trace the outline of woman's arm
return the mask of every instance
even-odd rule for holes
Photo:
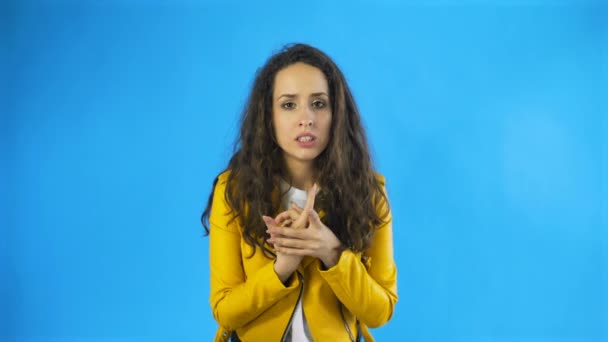
[[[361,259],[360,255],[350,250],[343,251],[337,264],[327,270],[320,270],[321,275],[327,282],[341,302],[357,317],[366,325],[373,328],[383,325],[391,318],[398,298],[396,281],[397,272],[393,257],[392,224],[392,219],[376,231],[370,248],[365,253],[367,259],[364,263]],[[368,269],[365,264],[370,265]]]
[[[211,287],[210,302],[214,317],[222,327],[233,330],[245,325],[254,319],[266,309],[289,293],[299,288],[299,277],[292,276],[286,286],[280,280],[273,268],[274,260],[268,259],[267,263],[252,274],[245,275],[242,264],[241,251],[241,234],[235,219],[229,226],[227,223],[230,217],[224,195],[226,186],[224,177],[220,176],[214,191],[213,205],[210,217],[210,275]]]
[[[269,241],[275,245],[275,250],[290,255],[308,255],[320,259],[319,270],[321,275],[327,282],[341,302],[367,326],[376,327],[385,323],[391,318],[397,298],[396,277],[396,267],[393,257],[392,224],[392,217],[389,211],[383,224],[377,228],[371,242],[370,248],[365,252],[366,262],[361,261],[361,255],[349,250],[342,250],[340,242],[331,230],[322,223],[317,213],[313,211],[309,216],[309,225],[307,229],[288,229],[280,227],[270,227],[269,231],[272,237]],[[387,202],[382,202],[376,210],[380,213],[384,213],[388,208]],[[329,268],[321,268],[321,264]]]

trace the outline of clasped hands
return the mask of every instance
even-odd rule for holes
[[[343,247],[340,241],[335,235],[320,219],[319,215],[314,209],[314,203],[318,185],[314,184],[308,192],[307,200],[304,208],[298,207],[294,202],[289,209],[279,214],[274,218],[267,216],[262,216],[267,227],[267,231],[270,235],[268,242],[273,245],[277,255],[277,259],[275,263],[275,271],[284,283],[297,268],[304,256],[311,256],[320,259],[325,268],[330,268],[337,264]]]

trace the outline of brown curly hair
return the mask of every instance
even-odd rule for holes
[[[368,248],[376,227],[384,223],[390,212],[386,195],[383,190],[384,185],[374,171],[365,134],[357,107],[343,74],[331,58],[317,48],[304,44],[289,45],[270,57],[262,68],[257,71],[253,86],[240,120],[240,134],[235,142],[233,154],[226,169],[230,171],[227,181],[225,198],[232,210],[233,219],[238,219],[243,229],[243,237],[254,250],[267,238],[265,225],[260,216],[278,214],[279,204],[273,201],[272,193],[281,177],[290,179],[284,168],[282,151],[275,138],[272,119],[272,98],[275,75],[288,66],[300,62],[313,66],[321,70],[327,79],[332,112],[330,139],[326,148],[314,161],[315,181],[321,189],[316,198],[315,209],[326,211],[322,222],[329,227],[343,244],[355,251],[363,251]],[[201,219],[207,236],[209,232],[209,220],[213,197],[213,189]],[[377,207],[385,208],[379,214]],[[218,183],[216,177],[213,187]]]

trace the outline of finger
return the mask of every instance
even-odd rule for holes
[[[298,213],[299,214],[301,214],[303,210],[303,208],[299,207],[295,202],[291,202],[291,209]]]
[[[275,218],[274,216],[274,219],[276,223],[281,224],[284,219],[282,216],[282,213],[278,214]]]
[[[275,237],[272,235],[271,230],[272,229],[280,227],[277,225],[275,220],[271,217],[266,216],[262,215],[262,218],[267,228],[266,233],[270,235],[271,238]],[[271,245],[274,242],[267,240]]]
[[[277,234],[269,233],[270,237],[266,239],[267,242],[274,247],[276,245],[277,241],[278,240],[287,238],[286,236]]]
[[[317,225],[322,223],[318,214],[315,210],[312,210],[309,214],[309,219],[311,223],[313,223],[317,224]]]
[[[303,209],[297,206],[297,204],[293,203],[292,206],[291,210],[296,213],[296,218],[293,222],[292,227],[297,229],[300,228],[308,228],[309,224],[308,220],[304,217],[302,217],[303,215]]]
[[[304,210],[311,210],[314,208],[314,204],[315,200],[317,187],[316,182],[308,191],[306,204],[305,205]]]
[[[298,219],[302,214],[303,213],[303,209],[300,207],[294,202],[292,202],[291,210],[295,211],[297,214]],[[304,222],[304,226],[296,226],[294,223],[293,227],[296,228],[308,228],[309,224],[310,223],[306,221],[308,220],[302,220],[297,223]]]
[[[284,237],[296,239],[306,239],[311,234],[307,230],[301,229],[297,229],[275,226],[271,226],[267,231],[271,236],[278,237]]]
[[[290,216],[285,212],[282,212],[275,217],[275,221],[280,224]]]
[[[283,227],[289,227],[293,223],[293,219],[288,215],[284,214],[286,213],[280,213],[275,219],[276,224]]]
[[[270,239],[275,246],[281,247],[285,247],[301,249],[308,249],[313,250],[319,247],[316,242],[308,240],[295,239],[284,237],[276,237]]]
[[[292,209],[289,209],[281,213],[276,218],[281,220],[281,222],[288,219],[292,221],[292,222],[297,220],[300,215],[298,212]]]
[[[299,218],[295,221],[294,225],[297,227],[304,227],[306,223],[308,220],[308,212],[314,209],[314,205],[317,188],[316,182],[309,190],[308,192],[307,199],[305,206]]]
[[[275,251],[282,254],[286,255],[301,256],[305,256],[312,255],[313,251],[306,249],[301,249],[285,247],[275,247]]]
[[[262,215],[262,218],[268,229],[274,228],[278,228],[279,226],[273,218],[268,216]]]

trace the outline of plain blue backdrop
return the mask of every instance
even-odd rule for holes
[[[332,56],[343,70],[359,104],[378,170],[385,175],[393,210],[399,298],[393,320],[373,332],[379,341],[608,341],[607,117],[608,6],[603,1],[354,1],[258,2],[250,1],[11,1],[0,4],[1,63],[0,76],[1,145],[0,332],[1,341],[210,341],[217,327],[209,308],[208,243],[199,221],[215,175],[227,165],[240,113],[257,68],[285,43],[304,42],[317,46]]]

